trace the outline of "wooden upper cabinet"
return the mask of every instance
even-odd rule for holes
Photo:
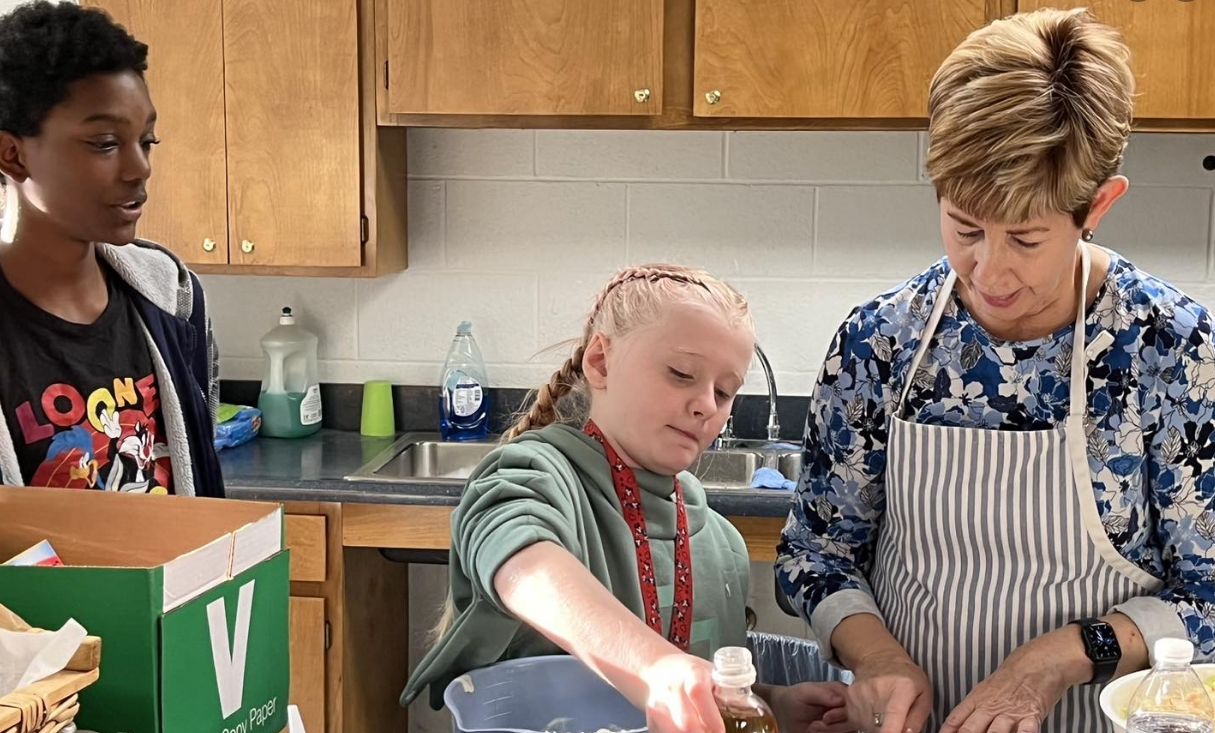
[[[151,158],[153,174],[148,185],[149,200],[137,230],[139,237],[159,242],[190,264],[225,264],[228,260],[227,193],[226,174],[221,0],[196,0],[174,4],[171,11],[165,8],[163,0],[83,0],[85,5],[102,8],[149,48],[149,67],[146,76],[152,100],[158,114],[156,133],[163,143],[153,149]]]
[[[399,113],[498,115],[656,115],[662,111],[663,41],[663,0],[381,0],[381,8],[386,7],[388,112]]]
[[[937,67],[967,35],[987,22],[987,0],[710,0],[696,0],[693,107],[696,116],[788,118],[926,118],[928,87]]]
[[[1210,0],[1088,0],[1082,3],[1071,0],[1018,0],[1018,10],[1027,11],[1047,7],[1066,8],[1087,7],[1097,19],[1121,30],[1132,52],[1131,62],[1137,81],[1136,118],[1163,120],[1215,119],[1215,3]]]
[[[229,202],[231,233],[230,261],[234,264],[285,267],[356,267],[361,264],[362,200],[358,47],[356,0],[327,0],[323,2],[266,2],[262,0],[223,0]]]

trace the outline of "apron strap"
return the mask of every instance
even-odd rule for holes
[[[937,292],[930,317],[922,333],[922,338],[908,370],[903,388],[893,414],[901,416],[904,403],[914,380],[923,357],[929,346],[938,325],[951,296],[956,280],[956,272],[951,268],[945,280]]]
[[[1083,416],[1087,408],[1087,394],[1086,390],[1087,366],[1085,354],[1085,313],[1091,262],[1091,256],[1087,245],[1083,242],[1078,242],[1081,259],[1081,283],[1073,338],[1069,416]],[[930,317],[922,333],[922,338],[911,363],[898,401],[895,406],[894,415],[901,415],[906,399],[925,354],[929,347],[951,295],[956,282],[956,271],[951,268],[944,282],[938,290]]]
[[[1087,302],[1087,294],[1091,265],[1091,257],[1089,248],[1082,240],[1078,245],[1081,255],[1081,269],[1082,273],[1073,338],[1069,408],[1069,416],[1082,418],[1087,412],[1087,356],[1085,352],[1086,344],[1085,313]]]

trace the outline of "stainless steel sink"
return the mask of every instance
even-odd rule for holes
[[[794,481],[798,481],[803,467],[803,454],[799,451],[788,451],[780,453],[778,458],[777,469],[787,478]]]
[[[444,442],[438,434],[412,433],[403,436],[352,475],[346,476],[346,480],[394,483],[419,482],[462,485],[488,453],[498,446],[496,440],[472,442]],[[700,479],[706,488],[746,488],[757,468],[765,466],[779,470],[787,477],[796,480],[801,464],[801,454],[745,448],[706,451],[689,470]]]
[[[491,443],[449,443],[429,440],[409,445],[381,468],[377,473],[398,480],[413,478],[436,479],[448,479],[464,482],[481,461],[496,445]]]
[[[412,433],[403,436],[357,471],[345,478],[354,481],[375,481],[397,483],[417,480],[429,483],[449,484],[463,484],[483,458],[499,445],[496,441],[444,442],[438,434]]]
[[[731,449],[707,451],[687,470],[698,477],[706,488],[735,488],[749,486],[755,471],[765,465],[765,455],[757,451]]]

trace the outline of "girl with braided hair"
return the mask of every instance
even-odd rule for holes
[[[719,646],[746,646],[745,610],[749,581],[749,556],[741,535],[725,518],[708,508],[703,487],[687,470],[722,430],[750,364],[756,338],[748,305],[737,290],[701,271],[664,264],[629,268],[616,274],[599,294],[571,355],[536,394],[532,406],[470,477],[453,518],[449,577],[451,591],[435,644],[412,675],[401,701],[407,705],[429,685],[431,706],[438,710],[447,684],[468,671],[503,660],[569,652],[646,712],[654,733],[722,733],[724,727],[713,696],[710,659]],[[791,687],[755,687],[771,704],[783,730],[803,732],[844,730],[843,686],[805,682]]]

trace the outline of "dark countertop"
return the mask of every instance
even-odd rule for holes
[[[291,440],[260,437],[245,445],[221,451],[219,455],[228,497],[236,499],[275,501],[307,501],[455,506],[463,486],[415,481],[398,483],[347,481],[344,477],[355,472],[394,442],[395,438],[369,438],[354,432],[325,429],[307,438]],[[711,508],[726,516],[786,517],[790,508],[791,492],[781,490],[710,489],[706,491]]]

